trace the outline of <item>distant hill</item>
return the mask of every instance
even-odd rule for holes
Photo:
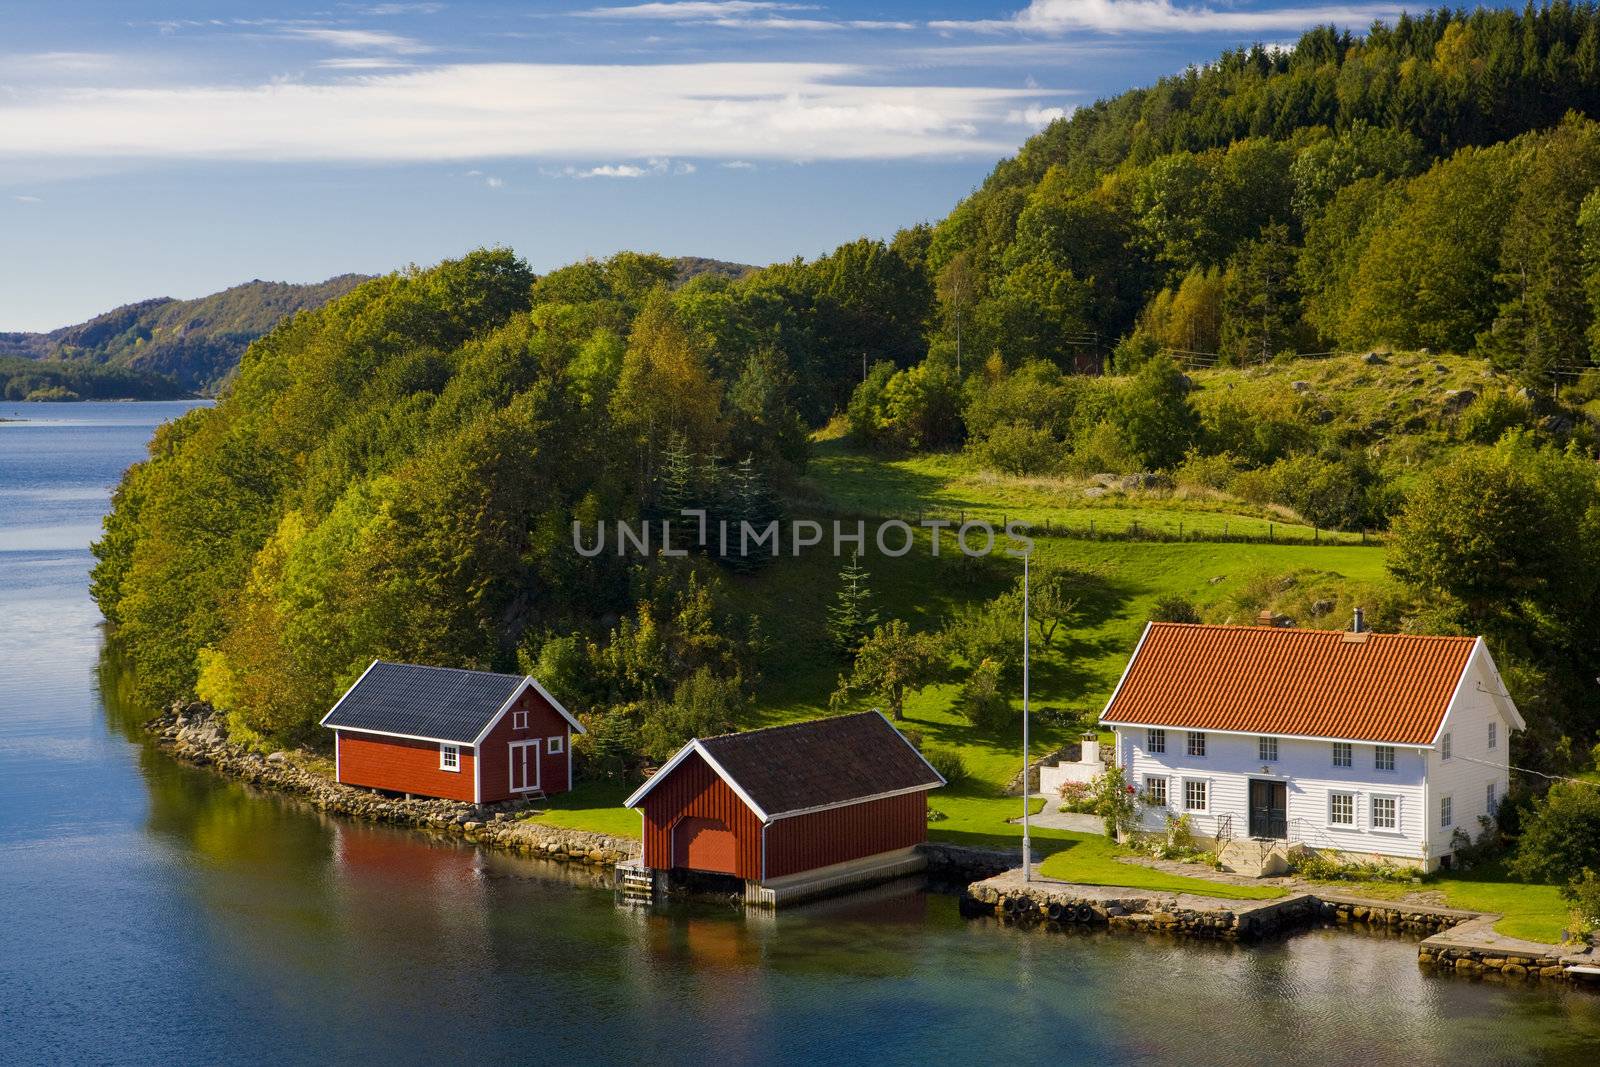
[[[709,274],[737,280],[759,269],[752,265],[695,256],[684,256],[673,259],[676,270],[676,283],[681,285],[699,276]]]
[[[351,291],[367,277],[350,273],[309,285],[254,280],[196,300],[157,298],[119,307],[81,323],[45,333],[0,333],[0,355],[46,361],[89,362],[170,378],[183,390],[214,394],[236,367],[246,347],[288,315],[322,305]]]

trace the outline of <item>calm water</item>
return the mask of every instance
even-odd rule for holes
[[[952,898],[901,888],[759,918],[712,906],[648,915],[618,910],[578,872],[330,819],[175,764],[140,742],[137,711],[118,700],[115,670],[102,666],[99,616],[86,594],[87,547],[119,472],[138,457],[152,428],[185,404],[0,406],[0,442],[0,1063],[286,1063],[319,1061],[555,1063],[649,1059],[666,1063],[871,1062],[1471,1064],[1529,1061],[1594,1064],[1600,1054],[1600,997],[1431,977],[1418,971],[1411,942],[1315,932],[1255,950],[1108,936],[1064,936],[959,919]]]

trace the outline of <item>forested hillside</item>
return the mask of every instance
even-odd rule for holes
[[[255,280],[193,301],[158,298],[119,307],[81,323],[45,333],[0,333],[0,354],[56,361],[79,361],[108,365],[174,379],[183,390],[213,393],[233,371],[246,347],[288,315],[318,306],[346,293],[365,279],[359,275],[342,275],[317,284],[293,284]]]
[[[1600,488],[1595,467],[1600,248],[1600,135],[1594,6],[1407,18],[1362,40],[1316,30],[1289,53],[1254,49],[1087,109],[1039,134],[942,222],[747,273],[711,270],[683,282],[680,262],[631,252],[539,275],[503,249],[371,280],[321,308],[292,317],[251,346],[222,402],[165,428],[120,488],[98,552],[94,591],[151,702],[198,691],[266,741],[314,737],[317,716],[373,657],[537,672],[591,727],[579,753],[586,773],[628,775],[692,735],[779,713],[936,693],[947,740],[977,745],[997,781],[1014,760],[1008,715],[1017,673],[1010,564],[866,560],[890,588],[874,607],[835,560],[743,560],[708,550],[646,561],[573,551],[573,521],[668,519],[689,505],[730,520],[878,512],[893,498],[907,518],[954,503],[1056,518],[1039,577],[1067,639],[1040,645],[1059,706],[1083,710],[1148,614],[1222,619],[1265,606],[1309,623],[1360,602],[1386,627],[1487,634],[1530,723],[1524,758],[1581,768],[1595,731],[1600,664]],[[1137,514],[1085,538],[1074,524],[1082,508]],[[1293,523],[1304,547],[1241,546],[1239,536],[1269,536]],[[1172,550],[1145,551],[1159,516]],[[1328,528],[1359,547],[1318,547]]]
[[[59,362],[0,356],[0,398],[9,401],[136,400],[176,399],[188,394],[173,379],[145,371],[76,362]]]

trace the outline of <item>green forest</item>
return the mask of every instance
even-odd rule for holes
[[[1341,626],[1357,604],[1380,629],[1485,635],[1529,724],[1515,759],[1554,774],[1591,775],[1600,706],[1600,132],[1600,12],[1591,4],[1405,16],[1362,37],[1319,28],[1286,51],[1256,47],[1078,111],[1035,136],[941,221],[743,274],[682,275],[668,258],[627,252],[538,275],[506,248],[374,279],[252,343],[219,403],[165,426],[120,487],[97,552],[93,590],[149,704],[198,693],[264,746],[319,740],[314,723],[373,657],[534,673],[588,724],[576,755],[591,781],[625,781],[696,734],[863,705],[905,715],[950,778],[970,775],[975,804],[1015,773],[1015,561],[742,559],[708,550],[647,561],[572,551],[573,523],[674,519],[685,506],[736,522],[795,516],[1023,515],[1039,524],[1040,690],[1046,744],[1089,722],[1147,617],[1240,621],[1266,609],[1305,625]],[[1506,805],[1508,823],[1568,804],[1560,788]]]
[[[174,399],[189,395],[171,378],[148,371],[84,363],[66,363],[0,355],[0,398],[10,401],[123,400],[127,399],[148,400]]]

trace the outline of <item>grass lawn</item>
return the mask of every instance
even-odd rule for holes
[[[1100,835],[1059,831],[1065,838],[1038,868],[1044,876],[1074,883],[1188,893],[1216,898],[1257,900],[1278,898],[1286,894],[1284,889],[1270,885],[1238,885],[1176,875],[1138,865],[1117,862],[1118,851],[1108,839]]]
[[[1495,923],[1494,929],[1502,935],[1555,945],[1569,924],[1571,912],[1558,887],[1516,881],[1505,872],[1501,864],[1493,863],[1471,872],[1435,875],[1426,878],[1420,889],[1441,892],[1445,906],[1467,910],[1499,913],[1504,917]],[[1398,899],[1417,892],[1420,887],[1407,883],[1351,881],[1317,882],[1333,891],[1382,899]]]
[[[641,815],[620,805],[636,787],[608,781],[578,781],[572,791],[546,798],[544,811],[534,820],[552,825],[638,840],[641,830]]]

